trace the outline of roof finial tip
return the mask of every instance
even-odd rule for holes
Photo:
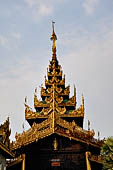
[[[56,47],[55,42],[57,39],[57,37],[54,31],[54,25],[55,23],[56,22],[52,21],[52,27],[53,31],[50,39],[53,41],[52,50],[53,55],[52,53],[52,59],[56,60]]]
[[[54,26],[55,22],[53,21],[52,20],[52,25],[53,31],[54,33]]]

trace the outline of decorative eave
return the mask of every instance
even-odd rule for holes
[[[59,96],[69,96],[70,90],[70,86],[67,86],[63,92],[63,90],[60,86],[59,89],[57,86],[56,90]],[[51,96],[52,89],[51,88],[51,87],[46,90],[45,88],[41,87],[41,98],[42,96],[46,97]]]
[[[47,80],[45,76],[45,86],[52,86],[54,82],[56,85],[61,85],[65,86],[65,75],[64,78],[61,80],[57,79],[57,77],[52,77],[52,79],[51,80]]]
[[[84,118],[84,112],[82,108],[83,107],[81,107],[77,109],[72,111],[68,111],[68,114],[64,114],[60,116],[62,117],[80,117]]]
[[[30,119],[43,118],[48,118],[48,115],[50,111],[51,113],[51,108],[46,108],[48,109],[45,108],[44,107],[40,113],[36,112],[33,112],[33,111],[29,106],[25,104],[25,117],[26,119]]]
[[[47,76],[51,77],[55,76],[58,77],[62,77],[62,72],[61,70],[58,74],[56,71],[57,70],[53,70],[51,73],[47,71]]]
[[[13,166],[14,169],[14,166],[20,163],[22,164],[21,167],[22,165],[22,170],[23,170],[23,165],[26,165],[24,164],[25,162],[25,154],[23,154],[15,158],[14,156],[14,159],[7,160],[7,167],[8,169]],[[16,169],[16,168],[15,167],[15,169]]]
[[[53,121],[52,116],[51,114],[48,119],[39,124],[34,123],[30,129],[25,132],[25,131],[21,134],[17,134],[15,135],[16,141],[12,143],[12,147],[11,145],[12,150],[15,150],[22,147],[22,146],[29,145],[29,144],[34,142],[38,140],[46,137],[54,133],[55,133],[62,136],[67,137],[70,139],[71,139],[85,143],[89,144],[87,145],[92,145],[100,148],[103,143],[103,141],[97,140],[93,138],[94,134],[94,131],[88,131],[84,130],[78,126],[77,125],[74,121],[72,122],[68,122],[62,119],[58,118]]]
[[[42,131],[39,131],[37,134],[37,129],[33,127],[36,125],[33,125],[32,128],[31,128],[26,132],[21,133],[23,134],[16,134],[15,139],[16,137],[16,142],[12,142],[12,147],[11,145],[12,150],[15,150],[21,148],[23,146],[29,145],[29,144],[39,140],[40,139],[48,136],[52,134],[53,133],[53,129],[49,127]]]
[[[38,100],[36,95],[34,95],[34,107],[36,108],[41,107],[42,108],[49,107],[51,103],[52,99],[51,95],[48,99],[47,96],[44,102],[46,103],[43,103],[43,101]],[[76,100],[75,96],[74,96],[64,103],[63,101],[63,97],[60,97],[56,96],[56,101],[58,102],[58,106],[63,107],[67,106],[71,106],[75,107],[76,105]]]
[[[60,103],[63,104],[65,106],[76,106],[76,100],[75,96],[73,96],[65,103]]]
[[[41,107],[41,108],[45,107],[49,107],[49,104],[45,103],[43,103],[43,101],[38,100],[36,95],[34,95],[34,107],[36,108],[37,107]]]
[[[10,122],[9,121],[9,116],[6,121],[2,124],[0,126],[0,139],[1,137],[0,144],[0,148],[4,150],[3,151],[7,152],[10,156],[11,155],[10,150],[10,141],[9,137],[11,133],[11,129],[9,127]]]
[[[35,119],[39,117],[40,117],[41,114],[37,113],[38,112],[33,112],[33,111],[29,106],[25,104],[25,117],[26,121],[28,119]],[[44,118],[44,115],[43,116]]]
[[[52,109],[48,110],[50,109],[42,109],[44,110],[40,113],[34,112],[31,110],[28,109],[30,108],[26,109],[25,110],[25,118],[26,120],[30,119],[43,118],[48,118],[48,115],[51,110]],[[66,117],[64,118],[69,117],[73,117],[74,119],[74,117],[78,118],[76,117],[80,118],[80,117],[84,118],[84,112],[80,112],[79,110],[79,112],[76,110],[72,112],[68,112],[68,114],[65,114],[65,109],[64,108],[60,108],[59,113],[60,117],[63,117],[61,118]]]
[[[25,103],[25,118],[26,120],[30,119],[43,118],[48,118],[49,113],[52,111],[52,108],[46,108],[48,109],[45,108],[44,107],[40,113],[36,112],[33,112],[31,108],[27,105]],[[57,107],[56,109],[60,116],[61,117],[80,117],[84,118],[84,113],[81,107],[76,110],[71,111],[73,112],[69,111],[67,115],[66,113],[66,111],[65,107],[63,108]]]
[[[56,71],[61,70],[61,65],[58,65],[55,69]],[[49,65],[49,71],[53,70],[54,66],[53,65]],[[52,62],[52,61],[51,60],[51,62]]]
[[[12,158],[16,155],[13,153],[12,152],[12,151],[5,146],[1,141],[0,143],[0,151],[1,149],[0,153],[4,153],[2,154],[7,156],[4,157],[8,158]]]
[[[87,138],[87,139],[83,137],[82,139],[80,134],[80,136],[75,135],[77,136],[71,135],[70,135],[68,130],[67,133],[64,133],[64,131],[60,129],[58,131],[57,129],[57,134],[68,138],[71,140],[73,140],[84,143],[88,145],[91,145],[95,147],[100,148],[102,146],[103,142],[104,141],[99,141],[93,138],[90,140]]]

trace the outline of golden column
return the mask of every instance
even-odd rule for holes
[[[25,170],[25,154],[22,154],[22,170]]]
[[[89,157],[91,153],[89,152],[87,152],[85,153],[86,157],[86,162],[87,170],[91,170],[91,165],[89,159]]]

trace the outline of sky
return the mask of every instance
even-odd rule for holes
[[[51,59],[52,51],[52,42],[49,40],[52,32],[52,21],[55,21],[55,30],[57,37],[56,45],[57,51],[57,57],[60,65],[62,66],[63,72],[66,76],[66,85],[70,85],[71,91],[70,98],[73,94],[75,84],[77,92],[77,108],[82,104],[82,94],[84,95],[85,103],[85,108],[84,129],[88,130],[88,120],[90,120],[90,128],[95,130],[95,137],[96,139],[99,130],[101,139],[113,136],[113,108],[112,110],[113,102],[113,0],[55,0],[57,1],[49,0],[5,0],[0,2],[0,124],[4,123],[9,115],[10,121],[11,134],[10,139],[14,141],[16,132],[21,133],[23,130],[22,126],[24,122],[25,131],[30,128],[25,119],[24,99],[27,95],[27,102],[30,107],[34,108],[33,103],[34,91],[37,86],[38,95],[37,95],[40,100],[40,85],[45,86],[44,81],[44,77],[47,72],[47,68]]]

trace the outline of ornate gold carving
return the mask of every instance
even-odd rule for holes
[[[54,62],[52,65],[49,65],[49,71],[53,70],[55,67],[56,71],[57,71],[61,70],[61,65],[58,65],[56,68]]]
[[[38,100],[36,95],[34,95],[34,107],[47,107],[50,106],[46,103],[43,103],[43,101]]]
[[[25,114],[29,115],[33,114],[33,112],[31,108],[26,104],[25,105]]]
[[[42,111],[44,115],[48,115],[52,110],[51,106],[50,108],[43,108]]]
[[[58,149],[58,143],[56,137],[53,141],[53,145],[55,151],[56,150]]]
[[[59,105],[60,104],[63,102],[63,97],[58,97],[56,94],[56,101]]]
[[[56,87],[56,92],[59,94],[61,94],[62,90],[62,89],[63,88],[59,87],[60,88]]]
[[[69,95],[70,91],[70,86],[67,86],[65,90],[64,89],[64,94],[67,95]]]
[[[48,88],[47,91],[50,95],[51,94],[53,90],[52,86],[51,88]]]
[[[57,107],[56,106],[56,111],[61,115],[65,114],[66,112],[66,108],[64,107],[65,108]]]
[[[75,106],[76,104],[76,100],[74,95],[73,97],[69,99],[66,103],[63,104],[66,106]]]
[[[45,91],[47,90],[42,87],[41,88],[41,96],[49,96],[49,94]]]
[[[46,97],[45,100],[47,104],[50,104],[53,100],[54,99],[50,96],[51,97]]]
[[[36,118],[41,114],[34,112],[33,111],[29,106],[25,104],[25,118],[27,119],[32,118],[30,119],[35,118]]]
[[[56,49],[55,42],[57,39],[57,37],[54,31],[54,23],[56,22],[52,22],[53,31],[51,37],[52,42],[53,41],[52,51],[53,55],[52,53],[52,59],[55,60],[56,58]]]
[[[60,82],[59,85],[65,85],[65,74],[64,77]]]
[[[67,129],[72,131],[73,129],[73,127],[72,127],[70,122],[68,122],[65,120],[61,119],[57,119],[56,123],[60,126]]]
[[[84,117],[84,113],[82,112],[81,107],[76,110],[70,111],[69,111],[67,116],[82,117]]]
[[[56,85],[56,91],[58,94],[59,95],[64,96],[65,95],[69,95],[70,91],[70,86],[66,87],[66,88],[63,93],[63,90],[60,86],[59,89]],[[52,91],[52,88],[48,88],[47,90],[42,87],[41,88],[41,96],[47,96],[47,97],[51,95]]]
[[[84,117],[84,113],[81,106],[77,109],[75,110],[69,110],[67,114],[61,116],[64,117]]]
[[[11,133],[11,129],[9,129],[9,116],[8,119],[3,123],[5,124],[1,124],[0,127],[0,134],[1,138],[0,142],[4,144],[9,150],[10,146],[10,141],[9,137]]]
[[[28,145],[28,144],[33,142],[39,140],[39,139],[49,135],[53,132],[50,126],[45,129],[39,130],[38,131],[39,126],[36,124],[34,124],[28,131],[21,133],[23,134],[17,134],[17,132],[15,136],[16,140],[16,141],[12,143],[11,147],[13,151],[14,150],[18,148],[19,148],[24,145]]]
[[[32,110],[29,106],[25,104],[25,118],[27,119],[31,119],[38,118],[42,116],[42,117],[48,115],[52,110],[51,106],[48,108],[43,108],[41,112],[40,113],[34,112]]]
[[[39,124],[37,124],[37,130],[43,130],[45,128],[46,130],[46,127],[50,125],[52,122],[52,120],[50,119],[46,119],[46,120]]]
[[[53,34],[52,32],[51,38],[53,41],[53,46],[52,50],[53,52],[52,61],[50,61],[49,69],[49,73],[47,69],[47,76],[49,76],[47,80],[45,75],[45,84],[46,88],[41,87],[41,95],[43,100],[41,101],[37,99],[36,93],[35,91],[34,100],[34,106],[37,110],[41,110],[40,113],[33,112],[33,111],[30,107],[25,104],[25,114],[27,119],[39,118],[40,117],[47,118],[43,122],[38,124],[34,123],[31,128],[27,131],[25,133],[25,131],[21,134],[16,134],[15,139],[16,137],[16,142],[12,143],[12,148],[15,149],[33,142],[52,134],[53,133],[59,134],[63,136],[69,137],[71,139],[82,141],[89,144],[94,144],[97,146],[101,146],[102,142],[94,139],[93,137],[94,135],[94,130],[90,131],[91,130],[88,131],[84,130],[75,123],[75,121],[69,122],[63,119],[63,118],[68,117],[84,117],[84,99],[82,95],[82,104],[79,109],[69,111],[70,106],[74,106],[71,108],[75,108],[76,104],[76,90],[74,86],[74,96],[71,98],[69,98],[70,89],[70,85],[65,88],[65,74],[63,79],[62,77],[62,72],[61,67],[58,63],[56,56],[56,48],[55,44],[56,36],[53,28]],[[54,147],[55,151],[57,148],[57,143],[55,139]],[[65,109],[68,108],[67,110]]]
[[[57,85],[65,85],[65,77],[61,80],[60,80],[56,77],[52,77],[52,79],[51,80],[47,80],[45,76],[45,83],[46,87],[48,85],[53,85],[53,83]]]
[[[84,113],[84,109],[83,111],[82,106],[80,106],[80,107],[76,109],[76,112],[79,114]],[[74,112],[74,111],[73,110],[73,112]]]
[[[17,134],[16,132],[15,139],[16,137],[16,142],[13,142],[12,147],[12,149],[15,149],[20,147],[24,145],[26,145],[39,139],[49,135],[55,132],[56,133],[58,132],[59,135],[59,131],[64,137],[65,135],[74,139],[80,140],[80,141],[82,140],[87,143],[87,142],[91,144],[95,144],[95,145],[100,147],[102,145],[102,141],[95,140],[93,137],[94,135],[94,130],[90,131],[88,131],[84,130],[77,125],[74,121],[70,122],[67,122],[67,121],[60,118],[57,114],[55,110],[54,111],[53,109],[52,114],[50,114],[46,120],[39,124],[34,123],[31,128],[27,131],[22,133],[23,134]],[[53,120],[53,116],[54,114],[54,118]],[[54,127],[53,125],[54,122]]]
[[[99,163],[103,164],[104,162],[104,160],[102,156],[100,155],[94,155],[90,154],[89,156],[89,160]]]
[[[58,83],[60,80],[56,77],[51,77],[53,78],[48,81],[52,84],[55,83]]]
[[[68,122],[62,119],[58,119],[57,121],[56,119],[56,123],[60,126],[69,130],[72,132],[73,132],[74,135],[76,135],[84,137],[93,138],[94,134],[95,134],[94,131],[95,130],[89,131],[83,130],[82,128],[77,125],[74,121],[70,122]]]
[[[59,77],[62,76],[62,71],[58,72],[57,72],[55,68],[54,68],[52,72],[47,72],[47,76],[52,76],[50,77],[54,76],[58,77],[57,76]]]

